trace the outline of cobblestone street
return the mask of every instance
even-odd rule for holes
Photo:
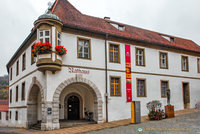
[[[75,133],[83,134],[81,133],[88,134],[200,134],[200,111],[194,110],[196,109],[193,109],[189,110],[184,110],[176,112],[176,116],[175,118],[160,120],[162,121],[148,121],[146,116],[142,118],[142,123],[138,124],[130,124],[130,120],[125,120],[107,123],[99,124],[95,124],[85,125],[69,128],[65,128],[57,130],[51,131],[28,130],[24,129],[12,128],[0,128],[0,134],[33,134],[31,133],[38,134],[77,134]],[[138,133],[138,128],[142,128],[142,132]],[[86,132],[88,133],[83,133]]]
[[[193,113],[192,114],[180,115],[174,118],[169,119],[165,119],[161,121],[150,121],[135,125],[135,124],[132,125],[122,126],[114,128],[106,129],[98,131],[95,131],[87,133],[85,134],[200,134],[200,110],[199,112]],[[138,133],[138,128],[142,128],[142,132]]]

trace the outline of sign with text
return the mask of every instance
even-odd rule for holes
[[[91,72],[88,70],[76,69],[72,67],[70,67],[68,68],[69,72],[70,73],[74,73],[85,74],[89,74]]]
[[[126,90],[127,102],[131,102],[132,100],[132,89],[131,74],[131,56],[130,49],[130,45],[125,44],[125,57],[126,71]]]

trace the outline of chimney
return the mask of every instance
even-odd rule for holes
[[[110,20],[110,17],[104,17],[104,20]]]

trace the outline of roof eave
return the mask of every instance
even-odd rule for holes
[[[178,47],[166,45],[164,44],[154,42],[150,42],[143,40],[129,38],[122,36],[117,35],[104,32],[92,30],[76,26],[69,25],[67,24],[62,25],[67,28],[71,28],[73,29],[80,30],[88,32],[90,32],[102,35],[106,35],[106,34],[113,37],[117,37],[123,39],[134,41],[142,43],[155,45],[164,47],[169,48],[181,50],[194,53],[199,54],[200,54],[200,52],[190,50]]]

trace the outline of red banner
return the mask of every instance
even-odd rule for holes
[[[127,102],[131,102],[132,100],[132,86],[131,82],[132,84],[131,79],[131,58],[130,45],[125,44],[125,56],[126,70],[126,88]]]

